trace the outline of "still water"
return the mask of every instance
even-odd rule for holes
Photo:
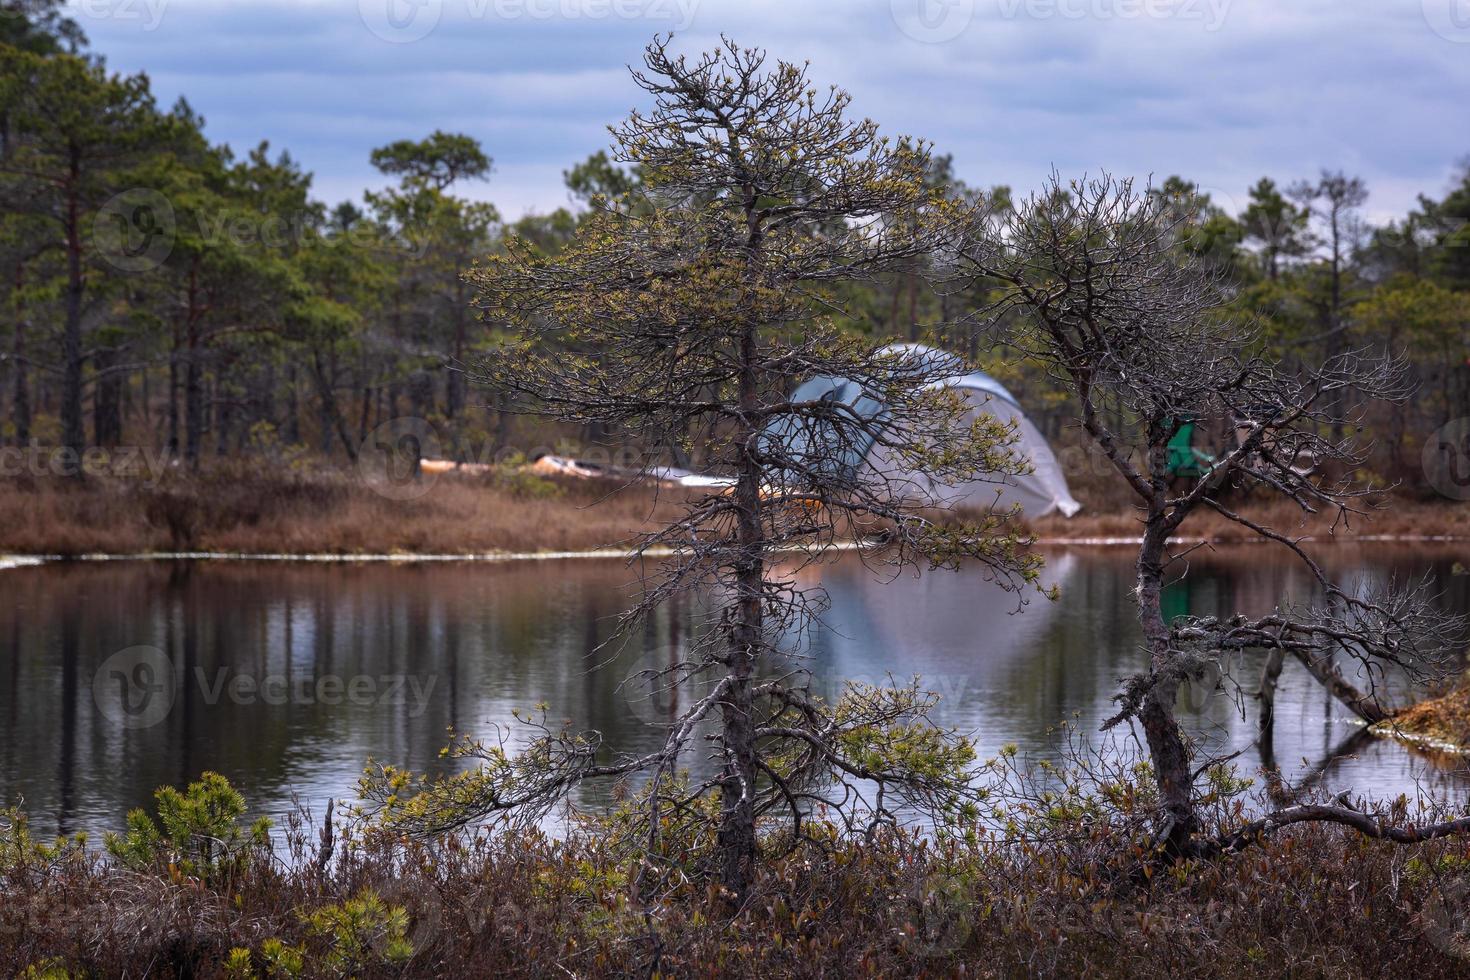
[[[116,828],[129,808],[147,804],[155,786],[187,782],[206,769],[225,773],[258,812],[279,815],[299,800],[316,807],[349,797],[367,757],[421,769],[434,767],[448,728],[481,735],[541,701],[551,717],[601,731],[611,749],[638,751],[661,741],[658,722],[679,706],[633,693],[622,682],[634,670],[666,664],[688,644],[688,610],[667,610],[617,652],[604,646],[630,593],[635,572],[619,562],[569,560],[496,564],[454,563],[336,565],[213,561],[64,563],[0,571],[0,804],[23,803],[39,833]],[[802,649],[818,690],[835,693],[844,677],[875,682],[918,675],[943,697],[936,720],[971,734],[985,756],[1012,742],[1033,758],[1055,758],[1064,746],[1055,724],[1073,718],[1089,732],[1111,715],[1119,680],[1145,663],[1129,594],[1132,578],[1129,549],[1091,548],[1048,552],[1047,580],[1061,590],[1057,602],[1034,598],[1022,608],[975,569],[882,578],[851,556],[807,574],[830,594],[831,609]],[[1278,697],[1275,755],[1288,777],[1320,770],[1323,786],[1384,796],[1419,791],[1458,796],[1470,789],[1466,765],[1359,735],[1358,725],[1295,665],[1288,662]],[[1267,612],[1284,598],[1311,600],[1311,580],[1260,546],[1194,555],[1188,578],[1169,589],[1171,613]],[[1322,552],[1338,578],[1364,583],[1433,573],[1448,608],[1470,612],[1470,578],[1450,573],[1459,552],[1390,546],[1334,547]],[[1244,718],[1229,698],[1195,696],[1186,724],[1216,750],[1249,746],[1256,735],[1253,707]],[[1235,674],[1253,690],[1258,667],[1248,660]],[[1247,770],[1261,763],[1253,748],[1236,760]],[[595,804],[604,790],[587,786],[580,801]],[[156,683],[172,669],[175,684]]]

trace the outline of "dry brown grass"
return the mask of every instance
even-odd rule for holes
[[[1350,543],[1383,535],[1411,539],[1427,536],[1442,536],[1470,539],[1470,504],[1450,501],[1427,501],[1398,497],[1383,498],[1369,514],[1353,517],[1349,523],[1334,525],[1331,515],[1305,514],[1290,501],[1260,497],[1233,501],[1233,506],[1254,521],[1291,536],[1310,535],[1314,540]],[[1030,530],[1042,539],[1068,539],[1136,537],[1142,533],[1140,512],[1130,505],[1114,504],[1104,509],[1087,508],[1070,520],[1054,514],[1030,523]],[[1254,540],[1255,534],[1212,511],[1195,513],[1181,528],[1181,536],[1207,539],[1220,544]]]
[[[171,472],[156,481],[92,477],[85,481],[28,477],[0,481],[0,553],[73,555],[190,551],[309,554],[548,552],[626,547],[634,537],[672,515],[681,492],[584,480],[505,480],[492,475],[440,475],[420,497],[408,500],[387,499],[356,479],[355,474],[332,471],[289,473],[242,465],[213,468],[195,476]],[[1354,519],[1350,528],[1332,528],[1330,519],[1303,515],[1286,501],[1247,498],[1238,505],[1253,518],[1285,533],[1349,542],[1377,535],[1414,537],[1434,534],[1470,538],[1470,504],[1390,499],[1369,519]],[[1055,515],[1031,523],[1030,530],[1045,541],[1135,537],[1140,533],[1137,511],[1122,502],[1083,497],[1088,508],[1070,521]],[[1226,543],[1250,539],[1250,533],[1213,513],[1199,513],[1184,526],[1182,534]]]
[[[1029,845],[901,843],[885,837],[761,861],[748,899],[737,907],[696,873],[645,909],[631,880],[632,866],[595,837],[556,841],[532,834],[405,848],[370,841],[321,866],[309,839],[285,867],[263,854],[237,876],[209,883],[180,874],[172,864],[129,871],[88,852],[36,855],[0,822],[0,963],[26,977],[529,977],[966,977],[1273,978],[1463,977],[1470,959],[1463,909],[1469,864],[1462,840],[1401,846],[1365,839],[1341,828],[1305,826],[1223,860],[1177,867],[1140,889],[1112,889],[1110,865],[1079,860],[1097,827]],[[311,927],[313,917],[366,894],[401,909],[406,952],[391,959],[381,913],[325,933]],[[298,950],[298,965],[284,970],[271,945]]]
[[[1439,696],[1427,699],[1405,709],[1389,719],[1374,726],[1374,731],[1402,738],[1432,750],[1436,748],[1449,749],[1456,747],[1462,750],[1470,746],[1470,686],[1462,683]]]
[[[85,482],[33,478],[0,482],[0,552],[18,554],[141,553],[163,551],[205,551],[296,554],[431,553],[458,554],[620,548],[671,510],[672,496],[592,481],[538,482],[527,487],[505,486],[482,476],[441,475],[420,498],[389,500],[347,475],[327,472],[292,476],[230,468],[189,476],[171,474],[156,483],[91,478]]]

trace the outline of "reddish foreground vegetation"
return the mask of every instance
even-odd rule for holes
[[[655,976],[1302,977],[1463,976],[1470,965],[1465,916],[1470,848],[1456,839],[1405,847],[1367,839],[1342,827],[1301,826],[1233,856],[1164,868],[1145,882],[1120,873],[1139,853],[1118,827],[1072,814],[1056,814],[1048,840],[982,838],[945,844],[883,834],[866,843],[830,840],[761,862],[749,893],[739,903],[688,864],[673,867],[656,896],[641,895],[634,883],[639,860],[591,834],[558,841],[533,833],[413,845],[368,836],[338,843],[336,858],[325,861],[306,824],[295,825],[287,857],[261,848],[205,865],[157,843],[122,862],[73,847],[38,847],[0,815],[0,964],[26,977],[152,976],[156,977]]]

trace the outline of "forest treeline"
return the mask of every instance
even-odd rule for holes
[[[569,207],[510,221],[469,193],[492,176],[491,152],[470,135],[439,132],[378,147],[370,161],[390,182],[359,201],[330,205],[313,197],[311,174],[288,154],[263,142],[241,154],[208,141],[203,119],[183,98],[170,108],[159,106],[146,75],[113,74],[54,0],[7,0],[0,15],[0,284],[0,438],[5,445],[57,447],[79,455],[89,447],[147,447],[194,469],[218,457],[354,460],[369,433],[387,419],[413,415],[433,422],[446,456],[483,460],[504,452],[620,443],[618,432],[556,430],[512,415],[461,372],[500,342],[495,322],[478,316],[462,273],[516,235],[553,254],[569,240],[591,204],[638,190],[639,174],[599,152],[565,171]],[[1304,181],[1262,177],[1235,214],[1177,175],[1156,185],[1188,226],[1189,246],[1230,278],[1235,301],[1279,355],[1320,358],[1358,347],[1393,350],[1408,358],[1419,396],[1368,416],[1375,475],[1419,485],[1423,443],[1446,422],[1470,415],[1470,165],[1469,159],[1439,198],[1428,194],[1402,219],[1374,226],[1363,215],[1370,189],[1360,178],[1330,168]],[[985,282],[940,294],[919,268],[855,287],[843,316],[851,328],[877,337],[937,338],[1020,388],[1028,410],[1049,435],[1067,442],[1067,396],[1023,356],[988,344],[988,327],[963,315],[985,306]],[[1012,192],[1003,186],[978,191],[954,177],[952,158],[936,155],[931,180],[953,196],[984,195],[1004,208]]]

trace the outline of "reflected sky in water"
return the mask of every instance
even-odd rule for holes
[[[349,796],[368,756],[421,769],[434,767],[448,728],[480,734],[543,701],[551,718],[602,731],[611,749],[644,751],[662,740],[658,722],[680,707],[664,698],[644,699],[621,684],[633,670],[667,664],[688,647],[690,608],[665,610],[615,651],[604,645],[632,591],[634,571],[617,562],[561,561],[511,564],[333,565],[230,562],[121,562],[58,564],[0,571],[8,601],[0,613],[0,801],[23,802],[39,832],[115,829],[128,808],[147,804],[156,785],[183,783],[209,768],[226,774],[260,812],[280,815],[297,798],[316,807]],[[1055,724],[1073,718],[1089,733],[1113,713],[1118,681],[1145,663],[1130,598],[1132,571],[1128,549],[1049,551],[1046,580],[1060,587],[1059,601],[1033,598],[1023,606],[985,581],[980,569],[879,577],[851,556],[803,574],[832,597],[825,622],[802,646],[816,689],[835,694],[844,678],[875,682],[919,676],[943,697],[937,719],[972,734],[984,756],[1013,741],[1032,757],[1055,758],[1064,746]],[[1418,755],[1393,742],[1351,739],[1359,726],[1296,666],[1287,663],[1278,700],[1275,751],[1289,777],[1328,762],[1323,784],[1378,795],[1412,792],[1461,793],[1470,783],[1462,765]],[[1173,613],[1265,612],[1287,596],[1302,602],[1314,597],[1310,579],[1261,547],[1195,554],[1187,580],[1172,586],[1166,599]],[[1340,579],[1377,582],[1434,572],[1452,609],[1470,610],[1470,579],[1449,574],[1456,553],[1424,549],[1336,547],[1322,552]],[[140,727],[117,707],[137,674],[116,656],[137,647],[154,647],[175,669],[174,695],[154,723]],[[1216,752],[1251,745],[1256,723],[1225,697],[1196,697],[1186,723]],[[1235,670],[1243,686],[1253,690],[1259,661],[1250,657]],[[1237,761],[1248,769],[1261,764],[1252,748]],[[597,803],[606,789],[588,787],[583,802]]]

